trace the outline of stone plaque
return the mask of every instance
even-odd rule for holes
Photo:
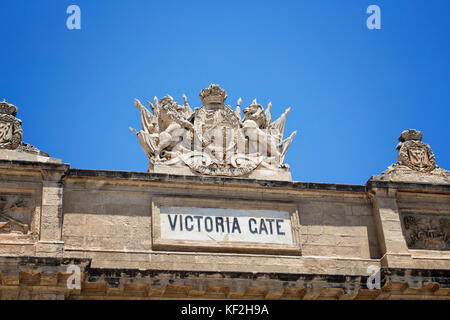
[[[414,214],[402,214],[404,231],[408,248],[416,249],[450,250],[450,217],[444,215]]]
[[[299,254],[300,250],[298,238],[298,228],[297,211],[295,205],[266,202],[256,202],[232,200],[221,200],[161,197],[153,200],[152,211],[153,233],[153,248],[158,249],[170,249],[242,252],[290,253]]]
[[[28,234],[30,230],[32,222],[32,209],[30,208],[31,196],[27,194],[8,194],[0,192],[0,236],[6,234],[14,234],[19,235],[24,234]]]

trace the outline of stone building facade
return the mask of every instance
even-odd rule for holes
[[[257,117],[260,107],[254,100],[242,122],[239,114],[237,122],[229,121],[228,128],[251,128],[254,124],[269,145],[273,135],[280,142],[267,155],[252,155],[240,161],[210,152],[206,162],[196,162],[197,150],[183,150],[175,154],[176,145],[163,143],[165,132],[178,136],[186,131],[195,134],[207,121],[209,112],[216,116],[215,102],[225,115],[230,112],[222,106],[226,93],[211,85],[208,91],[203,91],[204,105],[213,104],[213,109],[192,111],[181,120],[168,117],[164,129],[152,130],[150,123],[160,121],[158,112],[153,120],[137,100],[136,105],[141,111],[144,134],[133,129],[149,159],[149,173],[76,169],[23,142],[20,121],[16,118],[17,108],[4,101],[0,107],[0,299],[450,299],[450,173],[437,166],[431,148],[423,142],[420,131],[406,129],[400,137],[398,162],[379,175],[372,176],[365,185],[350,185],[296,182],[290,181],[289,166],[283,164],[285,152],[295,134],[283,141],[279,131],[270,131],[270,113],[264,112],[265,120]],[[152,104],[154,110],[165,103],[176,110],[181,110],[172,99]]]

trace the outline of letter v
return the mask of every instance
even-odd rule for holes
[[[170,226],[172,231],[176,230],[175,229],[176,223],[178,216],[179,215],[175,215],[174,221],[172,221],[171,216],[169,213],[168,217]]]

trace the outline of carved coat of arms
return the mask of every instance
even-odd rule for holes
[[[13,105],[9,104],[4,101],[0,102],[0,149],[16,149],[22,141],[22,132],[21,121],[15,117],[17,113],[17,107]]]
[[[414,170],[422,172],[428,172],[433,171],[436,167],[435,161],[435,157],[429,145],[421,141],[422,139],[422,132],[412,129],[403,131],[399,138],[400,143],[396,146],[399,151],[398,158],[398,163],[406,166]]]
[[[175,172],[186,174],[187,171],[174,170],[184,167],[195,173],[205,175],[240,177],[247,176],[256,170],[261,170],[276,180],[278,174],[289,173],[289,166],[283,162],[288,148],[296,132],[292,133],[287,139],[283,140],[285,121],[290,108],[285,111],[278,120],[271,122],[271,102],[265,110],[255,99],[248,107],[243,110],[244,118],[241,117],[241,99],[239,99],[235,110],[224,104],[227,97],[226,92],[217,85],[211,84],[208,88],[204,89],[199,93],[203,105],[193,111],[188,103],[185,95],[183,95],[183,105],[177,104],[170,95],[159,99],[155,97],[154,103],[148,102],[151,112],[141,104],[139,100],[135,100],[135,106],[140,110],[142,130],[138,132],[134,129],[130,128],[137,136],[141,146],[149,159],[149,171],[154,172],[158,168],[166,168],[168,173],[172,167]]]
[[[22,141],[23,132],[22,128],[22,124],[20,119],[16,118],[18,108],[15,106],[6,102],[6,100],[0,101],[0,149],[7,149],[15,151],[29,153],[47,157],[50,156],[44,152],[39,150],[31,145]]]

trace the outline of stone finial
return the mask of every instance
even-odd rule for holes
[[[436,168],[435,157],[429,145],[422,142],[422,133],[419,131],[414,129],[410,129],[402,132],[402,133],[398,139],[399,143],[396,148],[399,151],[397,164],[404,165],[413,170],[421,172],[431,172]]]
[[[8,156],[8,159],[28,159],[24,154],[32,154],[45,157],[49,157],[47,153],[43,152],[32,146],[22,141],[23,133],[22,127],[20,119],[16,118],[18,108],[15,106],[6,102],[6,100],[0,101],[0,149],[5,149],[12,150],[8,153],[14,153],[16,154]]]
[[[435,157],[429,145],[421,141],[422,139],[422,132],[414,129],[409,129],[403,131],[399,137],[399,142],[396,147],[398,154],[397,162],[393,164],[380,174],[372,176],[371,180],[406,182],[439,183],[450,184],[450,172],[439,167],[436,163]]]
[[[17,107],[11,104],[8,104],[4,99],[0,104],[0,149],[8,149],[13,150],[18,148],[22,140],[22,128],[20,120],[16,118],[17,111]]]

